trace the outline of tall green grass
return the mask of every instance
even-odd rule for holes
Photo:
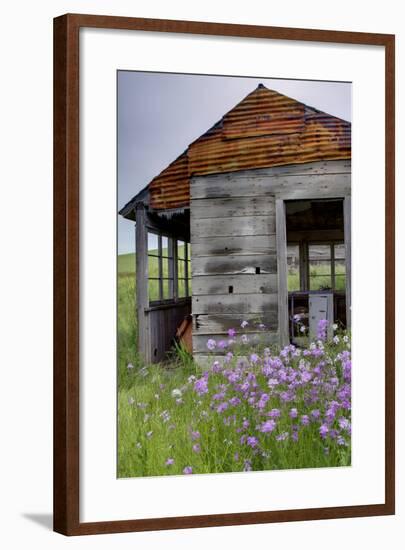
[[[217,415],[206,424],[198,423],[205,449],[199,453],[193,452],[190,440],[190,430],[196,425],[198,406],[193,391],[182,391],[182,403],[178,405],[172,391],[186,388],[189,376],[199,376],[201,371],[187,352],[181,348],[172,351],[171,362],[145,367],[137,351],[137,327],[135,293],[135,259],[133,254],[118,257],[118,286],[117,290],[118,312],[117,328],[118,338],[118,477],[153,476],[182,473],[184,467],[192,463],[195,473],[235,471],[242,468],[242,464],[234,460],[235,442],[230,442],[221,418]],[[349,465],[350,461],[350,447],[331,447],[330,453],[326,454],[317,434],[317,428],[306,431],[298,445],[288,441],[279,443],[268,449],[272,460],[263,458],[256,469],[295,468]],[[161,421],[163,411],[168,411],[171,420],[165,422]],[[169,467],[165,465],[165,460],[170,457],[175,458],[174,464]]]

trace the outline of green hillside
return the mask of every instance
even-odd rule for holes
[[[135,254],[133,253],[128,253],[130,254],[126,254],[118,255],[118,272],[119,274],[126,273],[134,273],[135,271]]]

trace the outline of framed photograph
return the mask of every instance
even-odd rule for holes
[[[394,358],[394,35],[83,15],[65,15],[54,19],[54,530],[66,535],[75,535],[384,515],[395,514]]]

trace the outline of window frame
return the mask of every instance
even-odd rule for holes
[[[147,237],[149,241],[149,234],[156,236],[158,241],[157,248],[151,250],[147,249],[148,273],[148,302],[150,307],[173,304],[190,299],[190,285],[191,269],[189,269],[189,264],[190,260],[188,251],[190,243],[183,239],[178,238],[170,234],[153,229],[147,228]],[[149,258],[156,258],[158,265],[158,276],[151,276],[149,270],[150,262]],[[152,300],[150,296],[150,281],[158,281],[158,298]],[[184,243],[185,251],[185,258],[178,258],[178,242]],[[178,277],[178,262],[183,260],[185,264],[184,277]],[[179,296],[179,280],[184,280],[185,296]],[[163,238],[167,238],[167,252],[163,254],[163,250],[162,242]],[[168,296],[166,298],[164,281],[167,281]],[[164,260],[167,260],[167,273],[164,273]]]
[[[309,292],[317,290],[311,290],[311,279],[310,264],[311,260],[310,255],[310,246],[322,245],[329,246],[330,254],[329,258],[324,260],[318,260],[321,262],[330,263],[330,274],[324,275],[319,275],[319,277],[324,276],[330,276],[331,284],[331,292],[339,292],[341,291],[336,289],[336,265],[335,246],[340,245],[345,245],[344,241],[340,240],[316,241],[309,241],[305,243],[307,251],[307,289],[303,289]],[[346,253],[344,258],[339,258],[339,260],[346,261]],[[346,277],[346,264],[345,269],[344,277]],[[341,274],[337,276],[344,276]]]

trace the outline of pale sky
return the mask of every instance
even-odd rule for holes
[[[267,87],[335,116],[351,121],[351,83],[232,77],[118,71],[118,209],[125,204],[186,149],[190,143],[204,133],[225,114],[261,83]],[[118,216],[118,253],[122,254],[135,251],[135,234],[134,223]]]

